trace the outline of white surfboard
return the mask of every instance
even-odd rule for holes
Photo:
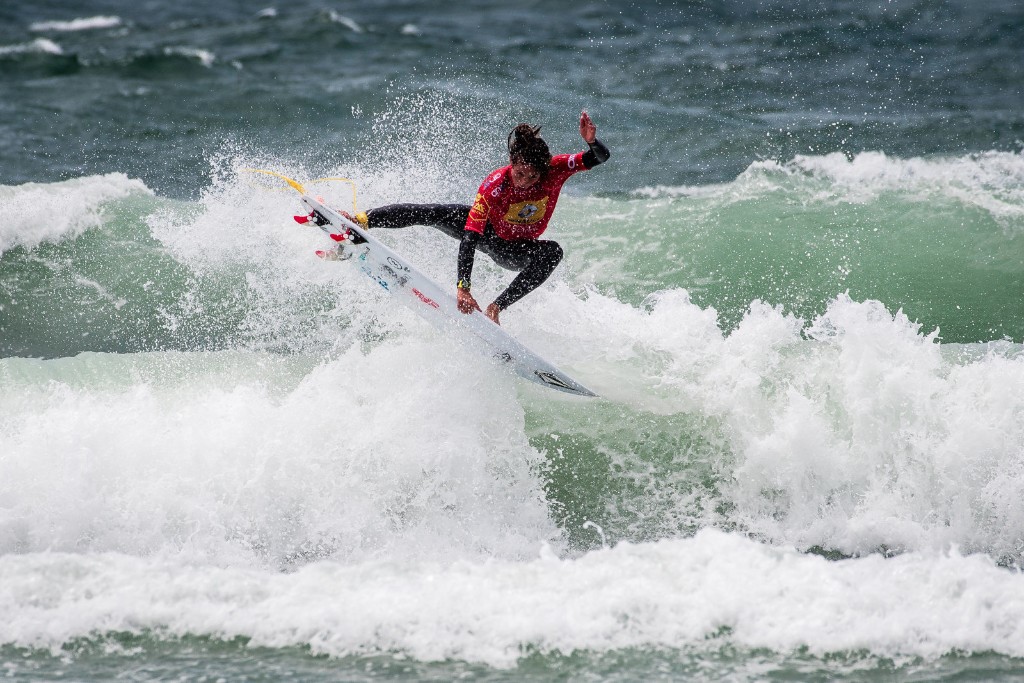
[[[342,241],[345,251],[351,254],[349,261],[375,282],[445,333],[455,331],[480,350],[508,367],[525,379],[567,393],[584,396],[598,396],[519,342],[479,311],[464,315],[458,310],[456,296],[435,283],[360,226],[296,187],[301,192],[301,201],[310,211],[314,223],[329,235],[340,235],[348,231],[360,238]]]

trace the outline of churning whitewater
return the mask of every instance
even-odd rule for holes
[[[590,282],[586,263],[575,263],[508,316],[508,328],[549,358],[589,381],[605,399],[594,405],[523,384],[484,357],[470,355],[345,266],[312,258],[320,233],[289,224],[295,201],[229,172],[196,203],[162,200],[138,181],[115,175],[4,190],[6,203],[23,212],[4,252],[8,341],[25,325],[25,345],[40,334],[16,316],[48,303],[57,282],[76,312],[49,317],[44,327],[61,353],[2,359],[0,523],[6,644],[53,649],[97,633],[144,632],[246,639],[256,646],[306,648],[335,657],[396,650],[425,661],[458,660],[513,667],[526,645],[544,652],[719,648],[868,652],[877,657],[935,658],[951,651],[988,650],[1020,658],[1024,592],[1015,568],[1024,558],[1020,537],[1024,483],[1024,352],[1014,340],[955,344],[880,302],[837,294],[811,320],[755,299],[732,326],[677,286],[636,299]],[[777,176],[754,168],[731,185],[700,193],[603,201],[600,216],[647,212],[652,239],[672,241],[677,214],[692,216],[715,201],[722,211]],[[452,261],[452,245],[422,228],[386,236],[440,280]],[[69,207],[63,223],[38,225],[26,207],[52,202]],[[124,276],[116,281],[87,274],[99,254],[125,259],[108,267]],[[501,271],[487,266],[481,286],[499,288]],[[897,202],[914,203],[914,187],[896,186]],[[571,199],[569,224],[580,219],[581,200]],[[825,206],[846,190],[833,180]],[[849,558],[830,562],[807,551]],[[602,249],[600,228],[588,248]],[[130,237],[132,251],[112,248]],[[883,201],[858,195],[861,206]],[[955,619],[957,629],[932,629]]]

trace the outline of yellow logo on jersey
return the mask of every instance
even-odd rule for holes
[[[477,193],[475,201],[471,208],[470,215],[473,220],[482,221],[486,221],[489,209],[487,203],[482,194]]]
[[[505,220],[509,223],[523,225],[535,223],[543,218],[546,212],[546,208],[548,197],[545,196],[539,200],[533,201],[527,201],[511,204],[505,216]]]

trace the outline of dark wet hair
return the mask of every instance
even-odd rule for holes
[[[549,169],[552,157],[547,143],[539,136],[540,126],[534,127],[528,124],[521,123],[512,130],[508,137],[508,146],[511,163],[526,163],[543,174]]]

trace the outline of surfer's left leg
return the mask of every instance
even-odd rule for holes
[[[366,228],[403,228],[415,225],[424,225],[434,227],[454,238],[461,240],[465,227],[470,208],[468,205],[454,204],[394,204],[375,208],[357,215],[355,219]]]

